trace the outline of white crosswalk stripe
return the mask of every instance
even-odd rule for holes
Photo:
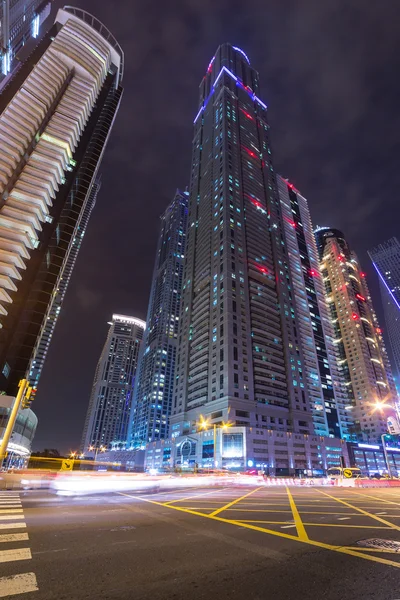
[[[22,508],[8,508],[6,509],[0,508],[0,514],[7,513],[21,513],[23,512]]]
[[[0,543],[4,543],[16,541],[24,541],[29,539],[29,538],[27,533],[10,533],[8,534],[0,534]]]
[[[36,577],[34,573],[26,573],[24,574],[15,575],[13,576],[0,578],[0,598],[8,597],[14,595],[38,591],[38,587]]]
[[[26,529],[22,505],[19,495],[15,494],[0,493],[0,531],[0,543],[2,547],[0,550],[0,563],[16,563],[16,570],[20,571],[23,561],[32,559],[31,551],[29,547],[7,547],[7,546],[29,541],[29,537],[27,532],[13,532],[10,530],[21,529]],[[0,577],[0,598],[6,598],[16,595],[30,593],[39,590],[35,573],[29,572],[27,573],[18,573],[12,576]]]
[[[0,523],[0,529],[5,529],[22,528],[26,528],[26,523],[24,522],[21,522],[17,523]]]

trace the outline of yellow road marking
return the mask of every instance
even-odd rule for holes
[[[244,495],[219,508],[210,514],[210,516],[214,517],[215,516],[239,502],[245,498],[249,496],[263,488],[263,486],[261,486]]]
[[[219,490],[212,490],[212,491],[201,493],[203,494],[197,494],[181,498],[172,500],[164,503],[165,506],[178,502],[179,502],[192,499],[193,498],[201,498],[201,497],[215,493],[217,491],[221,491]]]
[[[239,521],[231,520],[209,514],[209,515],[197,512],[173,505],[168,505],[167,508],[179,511],[224,523],[233,525],[268,534],[290,540],[341,553],[352,556],[395,567],[400,569],[400,563],[386,559],[381,558],[374,556],[370,556],[359,551],[352,550],[341,546],[336,546],[310,540],[303,540],[296,536],[264,528],[248,523],[243,523]],[[126,496],[140,501],[157,505],[161,507],[166,507],[163,503],[124,493],[118,492],[119,495]]]
[[[289,501],[293,516],[299,538],[303,540],[308,540],[308,536],[303,523],[292,495],[288,487],[286,485],[286,489]]]
[[[368,548],[364,547],[356,547],[346,546],[343,548],[353,550],[362,550],[362,552],[386,553],[389,553],[398,554],[398,551],[394,550],[386,549]]]
[[[366,494],[366,495],[360,493],[354,492],[351,493],[356,495],[372,499],[380,500],[378,501],[381,502],[392,504],[398,506],[400,506],[400,503],[395,502],[381,498],[369,495]]]
[[[343,528],[347,528],[378,529],[389,529],[389,527],[381,526],[363,526],[359,525],[337,524],[315,523],[303,522],[303,525],[308,526],[336,527]],[[236,522],[245,523],[255,523],[278,524],[285,525],[289,524],[288,521],[284,522],[271,521],[255,520],[250,520],[240,519]]]
[[[338,498],[337,501],[347,506],[348,507],[356,510],[363,514],[388,526],[392,529],[395,529],[400,531],[400,526],[398,526],[378,516],[368,512],[363,509],[349,503],[343,500],[340,500]],[[336,499],[334,496],[331,496],[325,492],[321,490],[317,490],[318,492],[327,496],[333,499]]]

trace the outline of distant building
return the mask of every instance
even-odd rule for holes
[[[43,23],[50,14],[51,10],[51,0],[1,0],[0,6],[0,91],[2,86],[1,83],[8,74],[11,73],[15,65],[15,58],[18,52],[22,49],[29,39],[38,37]]]
[[[27,376],[32,386],[37,384],[60,307],[80,244],[80,239],[95,198],[99,168],[122,96],[123,52],[109,31],[94,17],[79,9],[68,7],[58,11],[54,24],[9,80],[0,97],[0,390],[15,396],[19,380]],[[35,4],[10,0],[10,8]]]
[[[339,351],[343,377],[354,406],[350,408],[359,437],[367,441],[377,441],[382,434],[387,432],[387,418],[390,413],[390,406],[395,411],[397,399],[397,394],[381,330],[378,323],[367,285],[365,275],[362,271],[357,257],[340,231],[325,227],[316,229],[316,236],[321,264],[321,270],[335,331],[335,343]]]
[[[112,442],[126,442],[130,417],[130,412],[138,358],[145,327],[145,322],[133,317],[114,314],[112,318],[109,331],[96,370],[82,437],[81,452],[91,455],[91,447],[96,449],[109,447]]]
[[[386,326],[386,330],[392,351],[396,373],[400,378],[400,243],[395,236],[387,241],[368,252],[379,278],[382,299]]]
[[[129,433],[130,445],[139,447],[148,442],[168,437],[169,418],[172,405],[181,300],[188,211],[188,193],[177,190],[175,197],[162,216],[147,317],[147,322],[137,374],[131,418],[132,422]]]

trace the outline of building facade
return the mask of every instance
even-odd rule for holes
[[[57,12],[55,24],[43,38],[29,57],[13,75],[0,96],[0,246],[2,257],[0,264],[0,390],[15,396],[18,381],[28,375],[36,385],[58,311],[60,297],[64,296],[67,278],[77,249],[76,237],[81,231],[80,227],[87,219],[87,211],[92,203],[98,170],[122,95],[123,55],[121,48],[107,29],[92,16],[78,9],[68,7]]]
[[[43,23],[50,14],[51,10],[51,1],[47,0],[3,0],[0,4],[0,91],[2,87],[2,81],[6,83],[5,77],[12,71],[15,65],[15,59],[17,54],[31,38],[38,38]]]
[[[372,303],[365,277],[357,257],[339,230],[328,228],[317,228],[316,236],[321,264],[321,270],[335,331],[335,343],[339,351],[343,377],[354,406],[351,410],[356,430],[359,436],[366,441],[377,441],[387,430],[387,418],[391,411],[395,411],[397,395],[387,354],[382,335]]]
[[[82,243],[85,232],[101,186],[100,176],[93,184],[90,193],[86,197],[75,226],[67,251],[62,259],[62,265],[58,275],[54,293],[47,308],[47,310],[29,365],[29,380],[34,387],[38,386],[39,381],[54,331],[68,287],[70,280]],[[74,185],[78,186],[78,182]]]
[[[379,278],[387,334],[392,352],[395,370],[398,378],[400,375],[400,243],[395,236],[386,242],[369,251],[368,253],[372,261]]]
[[[133,317],[114,314],[112,318],[106,341],[97,365],[82,437],[81,452],[90,455],[101,447],[108,448],[112,442],[126,442],[128,435],[128,429],[137,364],[146,323]]]
[[[292,286],[297,315],[296,324],[304,358],[304,371],[302,375],[303,384],[308,388],[312,406],[315,434],[350,439],[352,435],[352,427],[351,402],[342,375],[337,348],[334,342],[334,330],[326,298],[325,289],[321,274],[317,249],[307,200],[286,180],[278,175],[278,188],[291,272]]]
[[[148,442],[168,437],[169,418],[172,405],[181,299],[188,210],[188,192],[177,191],[175,197],[162,216],[147,317],[147,323],[139,361],[132,409],[129,444],[134,447],[140,447]]]
[[[200,422],[259,430],[263,428],[286,435],[314,435],[351,438],[351,417],[347,412],[352,402],[345,386],[340,383],[340,366],[319,270],[317,253],[306,201],[281,178],[277,178],[272,163],[266,107],[259,97],[259,78],[243,51],[227,43],[218,48],[200,85],[199,110],[194,123],[193,155],[190,188],[187,245],[183,283],[183,297],[178,343],[177,371],[170,430],[171,438],[179,438],[198,429]],[[279,468],[292,469],[287,459]],[[250,459],[246,449],[244,464]]]
[[[31,453],[31,446],[36,431],[38,420],[34,412],[30,409],[19,409],[12,434],[7,446],[7,456],[5,466],[9,468],[13,467],[18,468],[26,467]],[[0,442],[2,441],[13,405],[14,401],[14,397],[4,395],[0,395]]]

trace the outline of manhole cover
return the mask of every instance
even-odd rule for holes
[[[391,550],[391,551],[400,552],[400,542],[392,540],[375,538],[367,539],[358,541],[356,545],[363,547],[367,547],[371,548]]]

